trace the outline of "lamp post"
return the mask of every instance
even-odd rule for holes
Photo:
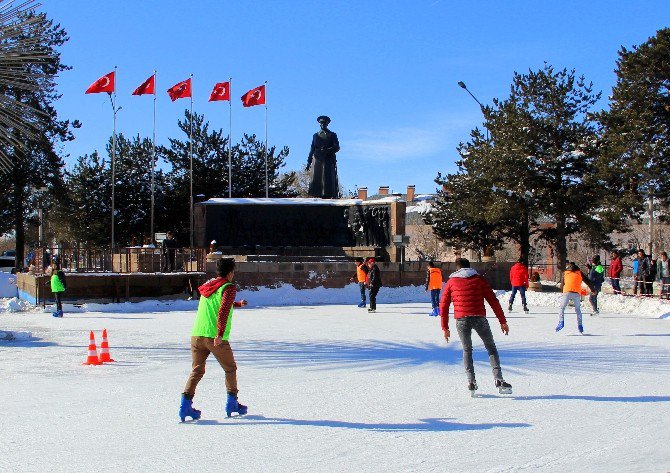
[[[462,81],[458,81],[458,85],[466,91],[479,105],[482,112],[483,114],[485,108],[483,104],[477,99],[467,87],[465,83]],[[486,138],[488,142],[489,140],[489,132],[487,127],[486,129]]]

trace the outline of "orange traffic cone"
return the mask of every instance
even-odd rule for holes
[[[103,364],[98,358],[97,350],[95,342],[93,330],[90,333],[90,338],[88,350],[88,356],[86,362],[82,363],[82,365],[98,365]]]
[[[105,362],[114,362],[110,355],[109,346],[107,338],[107,332],[105,328],[103,331],[101,347],[99,361],[104,363]]]

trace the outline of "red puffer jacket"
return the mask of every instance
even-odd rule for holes
[[[528,283],[529,279],[528,271],[526,267],[523,263],[517,263],[511,267],[510,272],[510,281],[512,286],[521,286],[528,287]]]
[[[488,282],[473,269],[469,268],[463,268],[451,274],[443,290],[440,302],[440,311],[443,331],[448,329],[449,315],[449,308],[452,302],[454,303],[454,318],[458,319],[470,316],[486,316],[484,300],[488,302],[501,324],[507,323],[501,306]]]
[[[623,266],[620,258],[614,258],[616,259],[612,259],[609,269],[609,274],[610,278],[619,278],[621,273],[623,270]]]

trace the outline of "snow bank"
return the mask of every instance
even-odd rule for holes
[[[10,273],[0,272],[0,298],[10,298],[18,296],[18,291],[16,283],[16,276]]]
[[[360,290],[358,284],[351,284],[343,288],[328,288],[320,287],[309,289],[297,289],[290,285],[284,285],[273,288],[261,288],[255,291],[247,290],[238,291],[237,299],[246,299],[249,303],[249,307],[288,306],[304,305],[313,306],[326,305],[353,304],[360,301]],[[135,313],[185,311],[197,310],[198,300],[147,300],[137,302],[109,303],[64,304],[64,311],[72,313],[95,312],[120,313]],[[412,286],[399,288],[382,288],[378,296],[378,304],[393,303],[429,302],[429,296],[425,291],[423,286]],[[47,306],[43,312],[53,312],[53,306]]]
[[[638,297],[609,294],[600,294],[598,297],[598,306],[601,313],[608,313],[631,314],[643,317],[662,318],[670,318],[670,301],[662,300],[655,298]],[[541,306],[554,307],[559,309],[561,304],[562,294],[558,292],[526,292],[527,301],[529,306]],[[511,293],[510,291],[496,291],[497,297],[505,309]],[[581,306],[583,311],[590,312],[591,308],[586,296]],[[515,306],[521,308],[520,295],[515,296]]]
[[[353,283],[343,288],[327,288],[297,289],[288,284],[270,288],[261,288],[257,290],[240,290],[236,298],[248,300],[250,307],[307,306],[340,305],[355,304],[360,300],[359,286]],[[164,299],[117,303],[104,303],[64,304],[65,312],[75,313],[94,312],[121,313],[151,313],[181,311],[193,311],[197,309],[198,300],[186,300]],[[629,314],[645,317],[670,319],[670,302],[664,300],[607,294],[602,294],[597,297],[601,313],[612,313]],[[378,304],[425,303],[430,305],[430,297],[422,285],[396,288],[381,287],[378,297]],[[529,306],[544,306],[559,309],[561,302],[562,294],[557,292],[527,292],[526,295]],[[25,301],[14,299],[0,299],[0,312],[20,312],[32,310],[39,310]],[[511,292],[499,290],[495,294],[505,309]],[[581,307],[587,314],[591,309],[586,298]],[[516,295],[515,306],[520,309],[520,295]],[[47,306],[43,312],[53,312],[53,306]]]
[[[0,299],[0,313],[5,312],[21,312],[32,311],[35,307],[27,301],[21,300],[16,297],[8,298]]]

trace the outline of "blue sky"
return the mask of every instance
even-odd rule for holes
[[[615,82],[614,68],[619,47],[640,44],[659,29],[670,26],[670,10],[666,1],[478,1],[424,0],[375,2],[369,1],[189,1],[158,0],[93,2],[84,0],[46,1],[40,9],[66,29],[71,39],[62,49],[62,61],[74,68],[59,77],[59,89],[63,96],[56,107],[63,118],[79,119],[84,125],[76,133],[76,140],[63,146],[70,166],[76,156],[103,149],[112,129],[111,107],[106,94],[83,95],[91,83],[117,66],[118,131],[128,135],[152,136],[152,97],[131,97],[131,92],[157,69],[158,84],[157,142],[165,145],[168,136],[186,139],[176,127],[190,101],[171,102],[164,90],[193,74],[194,111],[204,113],[211,126],[228,131],[228,102],[207,103],[213,84],[233,77],[233,142],[239,141],[243,132],[265,136],[264,107],[242,108],[239,96],[268,80],[269,144],[291,148],[285,171],[304,167],[312,135],[318,128],[316,117],[323,114],[332,117],[331,129],[337,133],[342,147],[338,155],[339,177],[346,190],[365,185],[374,193],[381,184],[401,193],[412,183],[420,193],[433,192],[437,173],[455,171],[456,147],[482,119],[478,104],[456,83],[462,80],[483,104],[508,94],[513,72],[541,68],[545,61],[559,68],[574,68],[603,92],[602,108]]]

